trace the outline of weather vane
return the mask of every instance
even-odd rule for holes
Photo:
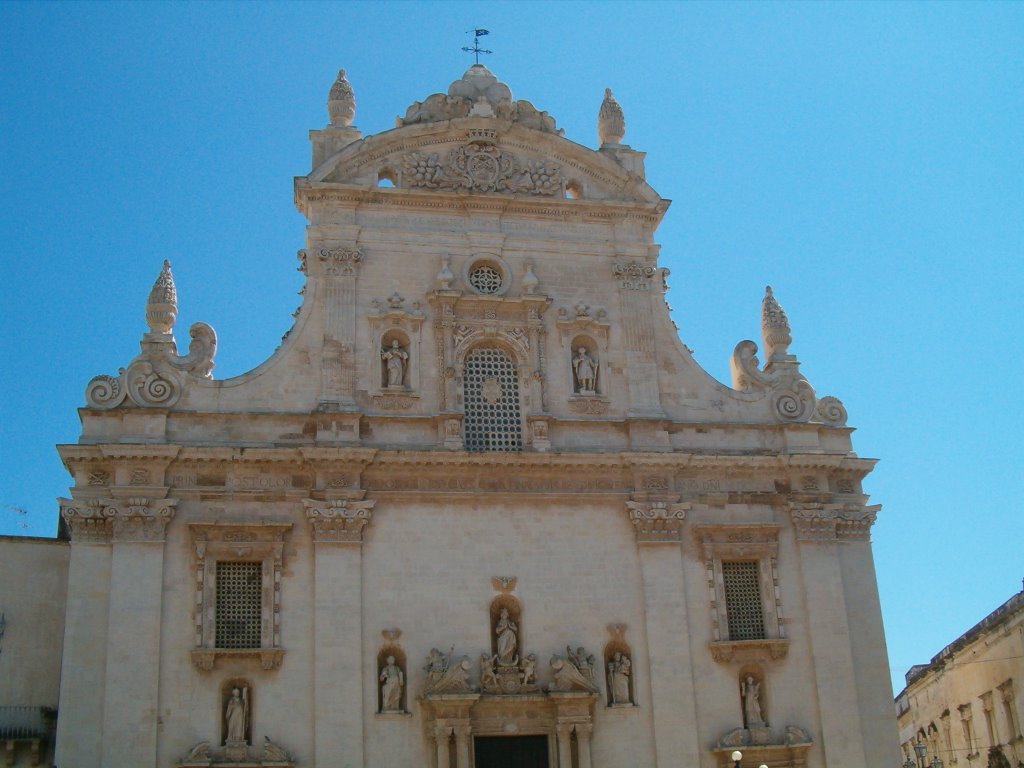
[[[467,46],[462,48],[463,51],[475,53],[475,63],[479,65],[479,58],[480,54],[489,54],[494,53],[490,50],[484,49],[479,46],[479,38],[489,34],[489,30],[481,28],[475,28],[467,32],[467,34],[471,32],[474,36],[472,48]]]

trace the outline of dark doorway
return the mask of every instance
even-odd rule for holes
[[[537,735],[538,736],[496,737],[474,737],[475,768],[549,768],[548,740],[547,736]]]

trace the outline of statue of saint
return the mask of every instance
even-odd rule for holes
[[[404,382],[408,353],[401,348],[399,341],[396,339],[392,341],[390,348],[385,346],[381,353],[381,358],[385,362],[387,387],[402,387]]]
[[[748,675],[745,680],[740,685],[743,702],[744,714],[747,728],[760,728],[765,726],[759,698],[759,694],[760,684],[756,682],[752,676]]]
[[[232,691],[231,697],[228,701],[225,709],[226,733],[226,739],[225,744],[240,743],[246,743],[246,723],[248,712],[248,703],[247,688],[240,689],[236,687]]]
[[[379,677],[382,684],[381,688],[382,712],[402,712],[401,700],[404,683],[404,676],[400,667],[396,664],[394,656],[389,655]]]
[[[631,663],[629,657],[619,652],[615,652],[612,659],[608,664],[608,671],[609,689],[611,693],[612,704],[630,704],[629,683],[629,677],[631,673]]]
[[[572,361],[573,369],[576,379],[578,392],[588,394],[594,394],[596,391],[596,381],[599,363],[587,352],[586,348],[581,346]]]
[[[505,666],[514,666],[517,662],[516,654],[517,644],[517,626],[509,617],[508,609],[503,607],[500,611],[499,620],[495,628],[498,664]]]

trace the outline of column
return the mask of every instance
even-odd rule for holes
[[[456,768],[470,768],[470,751],[469,747],[470,741],[471,729],[471,725],[458,725],[454,727],[454,731],[456,746]]]
[[[329,766],[341,763],[362,766],[364,760],[363,737],[364,699],[363,695],[362,600],[362,531],[369,522],[374,501],[358,500],[323,501],[306,499],[304,503],[312,531],[314,555],[314,763],[318,766]]]
[[[860,768],[871,763],[866,760],[858,702],[857,677],[851,647],[851,630],[841,568],[836,515],[822,506],[791,504],[791,515],[796,533],[809,640],[811,650],[821,726],[821,742],[825,763],[831,768]]]
[[[343,410],[348,410],[355,406],[354,393],[356,387],[355,342],[355,285],[359,267],[363,258],[363,252],[354,244],[348,247],[322,248],[317,252],[316,261],[319,267],[312,272],[323,282],[325,314],[324,350],[322,368],[321,403],[338,406]],[[307,255],[306,265],[309,270],[310,260]]]
[[[571,736],[574,726],[572,723],[558,723],[556,726],[556,731],[558,750],[558,768],[572,768]]]
[[[663,768],[679,765],[700,765],[703,749],[698,739],[697,716],[689,630],[687,626],[688,611],[681,545],[682,526],[687,505],[662,501],[627,502],[638,545],[643,584],[649,672],[653,712],[656,764]]]
[[[575,730],[577,736],[578,758],[579,763],[578,768],[591,768],[591,738],[593,727],[592,723],[576,723]]]
[[[437,754],[437,768],[449,768],[450,764],[450,749],[449,744],[452,727],[448,725],[440,725],[435,727],[435,734]]]
[[[57,723],[55,765],[85,768],[100,768],[102,755],[104,681],[106,664],[111,556],[109,527],[104,523],[102,528],[90,530],[83,519],[79,524],[75,507],[66,506],[78,503],[62,499],[62,514],[71,531],[71,540],[63,657],[58,708],[60,714]]]

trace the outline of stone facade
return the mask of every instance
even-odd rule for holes
[[[519,99],[484,67],[476,64],[447,90],[411,105],[394,130],[363,138],[355,127],[355,92],[342,71],[328,97],[330,124],[312,132],[313,169],[295,182],[295,203],[309,221],[297,265],[307,278],[295,325],[266,363],[235,379],[212,379],[217,337],[210,325],[193,324],[187,353],[180,354],[173,335],[178,296],[166,262],[148,299],[140,353],[115,375],[99,375],[87,385],[80,440],[59,450],[75,481],[60,510],[71,543],[56,762],[62,768],[235,765],[487,768],[493,750],[515,751],[528,764],[564,768],[725,765],[738,745],[751,765],[862,768],[895,764],[898,748],[869,535],[877,511],[861,488],[875,461],[854,454],[842,402],[816,393],[792,352],[789,320],[769,287],[760,305],[764,365],[750,340],[735,346],[731,387],[713,380],[694,360],[669,318],[654,232],[669,205],[644,181],[644,154],[624,144],[626,117],[608,90],[598,108],[599,150],[564,139],[552,116]]]
[[[1021,729],[1024,712],[1022,701],[1024,682],[1024,594],[1024,590],[1015,595],[931,659],[930,663],[913,666],[906,674],[907,685],[896,698],[900,740],[905,759],[914,758],[914,744],[922,743],[927,749],[927,763],[937,755],[947,768],[1017,768],[1024,765],[1024,740]]]

